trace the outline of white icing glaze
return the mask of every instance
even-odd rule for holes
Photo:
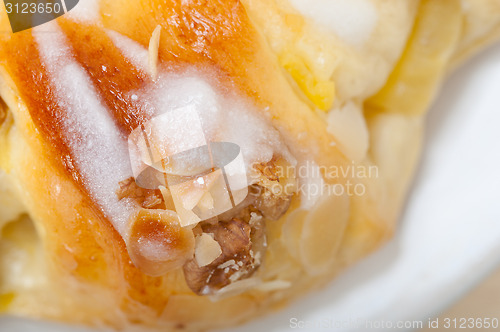
[[[279,154],[295,166],[296,161],[282,140],[279,132],[270,125],[266,118],[247,101],[239,96],[219,93],[210,82],[212,78],[193,70],[188,70],[181,74],[160,72],[155,84],[142,91],[135,91],[134,95],[148,101],[149,113],[156,116],[171,112],[176,114],[176,123],[185,124],[188,120],[179,118],[179,114],[183,114],[187,117],[193,114],[189,112],[178,112],[179,109],[186,108],[194,109],[200,118],[205,136],[208,141],[235,143],[241,148],[248,170],[254,162],[268,162],[275,153]],[[113,41],[127,59],[145,71],[147,67],[148,53],[146,49],[134,41],[115,32],[107,32]],[[177,130],[167,130],[170,140],[182,145],[183,140],[188,148],[190,138],[195,139],[199,133],[184,127]],[[175,123],[165,125],[169,127],[175,127]]]
[[[129,61],[138,69],[144,72],[147,72],[148,66],[148,50],[143,47],[138,43],[127,37],[115,31],[111,30],[106,30],[107,35],[111,39],[114,44]]]
[[[290,0],[290,2],[299,12],[315,21],[319,24],[328,28],[347,43],[356,46],[361,46],[368,40],[378,21],[378,14],[377,9],[372,0]]]
[[[279,153],[294,165],[295,161],[281,140],[279,132],[269,124],[264,117],[258,115],[258,111],[253,109],[247,101],[233,97],[223,97],[215,92],[213,88],[203,78],[189,75],[178,76],[170,74],[159,76],[159,83],[146,99],[155,104],[160,115],[169,112],[174,109],[188,105],[196,109],[201,121],[207,140],[219,142],[229,142],[237,144],[241,149],[248,168],[255,162],[268,162],[275,153]],[[185,140],[196,133],[179,130],[176,138],[172,138],[178,141]]]
[[[115,193],[118,188],[118,183],[132,176],[126,142],[119,132],[107,110],[100,102],[97,94],[89,78],[82,68],[71,58],[71,51],[67,45],[64,34],[56,24],[51,23],[53,33],[33,33],[45,65],[55,86],[55,93],[58,97],[60,106],[65,109],[65,117],[53,120],[60,122],[66,134],[66,142],[75,153],[75,160],[80,170],[81,175],[92,197],[101,207],[105,215],[110,219],[114,226],[121,235],[125,236],[127,231],[126,226],[129,217],[133,210],[133,204],[125,200],[119,201]]]
[[[60,105],[65,111],[64,116],[53,121],[59,121],[66,134],[66,143],[73,150],[76,164],[92,198],[97,202],[122,237],[128,238],[128,220],[136,206],[129,200],[118,200],[116,193],[120,182],[132,176],[126,137],[121,135],[108,110],[102,103],[90,79],[83,69],[71,56],[71,50],[62,31],[56,23],[51,23],[52,33],[37,33],[35,28],[34,35],[44,64],[55,87],[54,91]],[[211,79],[192,70],[182,74],[162,73],[160,67],[160,73],[155,83],[139,91],[130,92],[139,102],[144,101],[143,107],[151,116],[164,114],[187,106],[195,109],[199,115],[208,140],[230,142],[240,145],[248,170],[254,162],[265,162],[270,160],[274,154],[280,154],[294,165],[296,162],[281,139],[278,131],[245,99],[235,95],[219,93],[210,83]],[[147,51],[131,40],[115,33],[109,33],[122,51],[124,55],[139,66],[146,65]],[[179,142],[189,140],[190,136],[189,130],[171,130],[169,139]]]

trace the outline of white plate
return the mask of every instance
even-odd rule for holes
[[[295,331],[363,331],[371,327],[396,327],[407,324],[409,331],[422,322],[424,328],[428,323],[428,318],[436,315],[481,280],[500,263],[500,150],[500,44],[476,58],[449,78],[428,119],[427,136],[422,162],[397,234],[387,246],[340,276],[327,288],[303,299],[281,312],[233,330],[239,332],[270,331],[274,332]],[[4,318],[0,323],[0,332],[52,331],[69,331],[67,327],[57,327],[47,324]],[[78,328],[70,331],[84,331]]]

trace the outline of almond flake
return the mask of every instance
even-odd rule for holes
[[[158,54],[160,39],[161,30],[161,26],[159,25],[158,24],[153,33],[149,43],[148,60],[149,67],[150,71],[150,73],[153,79],[156,79],[158,75]]]
[[[214,240],[213,236],[209,236],[211,235],[204,233],[196,238],[195,251],[195,257],[197,264],[201,267],[206,266],[210,264],[214,261],[222,254],[222,250],[218,242]]]
[[[291,282],[283,280],[275,280],[273,281],[265,282],[257,286],[256,289],[263,292],[269,292],[273,291],[286,289],[292,286]]]

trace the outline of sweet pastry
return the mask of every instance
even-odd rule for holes
[[[322,286],[343,269],[382,245],[393,233],[419,154],[424,116],[444,76],[454,66],[500,34],[500,2],[496,0],[330,0],[223,0],[205,1],[141,0],[115,1],[81,0],[74,9],[53,21],[25,31],[0,34],[0,310],[12,314],[115,329],[196,330],[233,326],[281,307],[313,288]],[[1,11],[0,30],[11,31],[6,11]]]

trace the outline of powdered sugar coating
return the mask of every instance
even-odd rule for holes
[[[201,77],[191,74],[179,76],[165,73],[159,76],[158,84],[149,93],[146,98],[154,105],[156,105],[158,114],[166,114],[178,108],[189,107],[195,110],[200,118],[206,139],[210,142],[229,142],[237,144],[241,149],[248,172],[254,163],[270,161],[274,154],[281,155],[294,165],[296,162],[286,146],[281,140],[279,132],[270,125],[268,121],[254,109],[245,100],[230,96],[223,96],[217,93],[208,82]],[[171,140],[189,139],[190,135],[197,135],[193,132],[187,133],[183,130],[171,133]],[[186,117],[191,113],[186,112]],[[177,116],[180,112],[174,112]]]
[[[35,39],[47,70],[51,76],[51,80],[55,86],[55,93],[58,98],[58,104],[65,110],[64,117],[54,120],[61,123],[65,133],[65,142],[72,150],[82,177],[92,197],[99,205],[121,235],[126,236],[126,223],[134,207],[128,200],[119,201],[115,193],[118,188],[118,183],[132,176],[128,155],[127,145],[107,110],[102,104],[88,76],[80,65],[73,60],[64,35],[57,25],[53,24],[52,33],[34,33]]]
[[[138,43],[131,39],[115,31],[111,30],[106,30],[107,35],[111,39],[114,44],[129,61],[138,69],[144,72],[147,72],[148,64],[148,50],[143,47]]]

